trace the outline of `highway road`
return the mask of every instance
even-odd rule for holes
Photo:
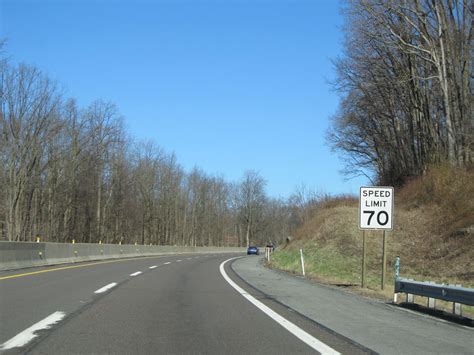
[[[371,353],[367,349],[327,329],[272,300],[246,284],[236,275],[230,266],[235,255],[206,254],[202,255],[180,255],[120,260],[31,269],[0,273],[0,342],[3,353],[56,354],[82,353],[111,354],[235,354],[258,353],[265,354],[334,353]]]
[[[93,262],[27,269],[0,273],[0,352],[7,354],[27,353],[32,354],[313,354],[411,353],[424,354],[474,354],[474,333],[472,329],[402,310],[384,303],[370,300],[263,267],[258,257],[232,254],[190,254]]]

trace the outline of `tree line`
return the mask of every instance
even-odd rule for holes
[[[328,136],[330,144],[345,157],[348,174],[365,174],[381,184],[400,185],[411,177],[423,174],[428,166],[445,162],[458,167],[472,166],[474,159],[473,68],[473,1],[469,0],[348,0],[344,5],[345,27],[344,56],[336,60],[337,79],[334,84],[342,99]]]
[[[79,107],[74,99],[64,98],[58,85],[39,69],[24,64],[13,65],[4,59],[0,63],[0,160],[0,213],[0,239],[12,241],[33,241],[39,237],[41,241],[99,243],[133,243],[162,245],[213,246],[277,243],[283,241],[302,220],[298,214],[298,205],[306,204],[298,192],[289,200],[270,198],[265,191],[266,182],[256,171],[246,171],[239,182],[228,182],[218,176],[212,176],[197,168],[187,172],[179,164],[175,155],[168,153],[152,142],[136,142],[124,129],[123,118],[115,104],[101,100],[95,101],[86,107]]]

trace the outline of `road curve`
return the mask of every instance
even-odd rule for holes
[[[161,257],[129,259],[115,262],[82,264],[77,268],[47,268],[0,274],[0,343],[5,353],[58,354],[80,353],[201,354],[237,354],[250,353],[271,354],[322,353],[366,353],[370,351],[325,329],[284,307],[242,283],[229,266],[232,260],[223,266],[223,262],[236,255],[181,255]],[[306,342],[282,323],[275,321],[278,317],[302,334],[306,334],[310,341]],[[277,315],[272,316],[261,310],[266,307]],[[310,345],[318,342],[323,345],[319,348]],[[242,290],[239,293],[228,280]],[[221,271],[229,277],[227,281]],[[257,302],[264,307],[256,307]]]

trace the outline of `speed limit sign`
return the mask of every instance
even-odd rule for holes
[[[393,187],[360,187],[359,224],[359,228],[364,230],[368,229],[369,230],[375,229],[376,230],[393,230],[394,192]]]

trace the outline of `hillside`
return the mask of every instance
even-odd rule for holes
[[[378,231],[367,232],[367,267],[368,285],[367,289],[360,289],[361,275],[362,233],[358,228],[358,198],[335,198],[324,201],[311,211],[312,218],[298,229],[292,241],[275,252],[270,266],[292,272],[300,273],[299,248],[304,250],[306,271],[308,277],[327,283],[345,286],[356,292],[389,300],[393,292],[393,281],[395,257],[400,256],[400,273],[402,277],[448,283],[474,287],[474,171],[456,170],[445,166],[428,171],[423,177],[412,180],[402,188],[395,190],[395,229],[388,233],[387,252],[387,283],[385,292],[380,290],[380,283],[382,252],[382,232]]]

